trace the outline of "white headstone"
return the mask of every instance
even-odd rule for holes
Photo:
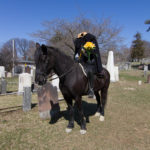
[[[140,79],[138,82],[138,85],[142,85],[142,81]]]
[[[55,80],[52,80],[52,85],[57,87],[57,91],[60,91],[59,86],[59,78],[56,77],[59,77],[56,75],[54,75],[52,79],[53,79]],[[58,79],[55,79],[53,78],[57,78]]]
[[[148,67],[147,65],[144,65],[144,77],[148,76],[147,75]]]
[[[114,62],[114,58],[113,51],[109,51],[108,56],[107,64],[106,67],[110,74],[110,80],[111,82],[115,82],[115,75]]]
[[[0,78],[5,77],[5,67],[4,66],[0,66]]]
[[[144,65],[144,71],[148,71],[148,66],[146,65]]]
[[[23,92],[23,88],[26,87],[31,87],[32,82],[31,84],[32,79],[31,81],[32,78],[30,74],[28,73],[23,73],[19,75],[19,85],[18,90],[19,94],[21,92]]]
[[[35,80],[35,72],[36,68],[33,66],[31,69],[32,82],[36,81]]]
[[[114,66],[115,77],[115,81],[119,81],[119,70],[118,66]]]
[[[7,72],[7,78],[11,78],[12,77],[12,73],[11,72]]]

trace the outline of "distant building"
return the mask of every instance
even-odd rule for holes
[[[29,73],[31,73],[31,69],[36,66],[35,65],[34,61],[29,61],[21,60],[17,60],[17,64],[14,69],[15,74],[19,74],[24,72]]]

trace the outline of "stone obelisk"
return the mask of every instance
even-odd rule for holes
[[[115,82],[115,71],[114,62],[114,58],[113,51],[109,51],[108,56],[107,64],[106,67],[110,74],[110,80],[111,82]]]

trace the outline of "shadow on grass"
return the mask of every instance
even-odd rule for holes
[[[88,123],[90,122],[89,117],[94,115],[96,111],[97,105],[98,104],[90,103],[85,102],[87,101],[82,101],[82,105],[84,113],[85,118],[87,123]],[[69,114],[67,110],[63,110],[65,111],[62,111],[59,113],[60,114],[52,118],[51,119],[49,123],[51,124],[55,124],[59,119],[63,117],[64,119],[69,121]],[[78,125],[80,125],[80,119],[77,107],[78,106],[74,105],[74,118]]]

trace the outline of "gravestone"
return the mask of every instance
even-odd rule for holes
[[[58,78],[57,77],[59,76],[55,75],[51,78],[55,80],[52,80],[52,85],[56,87],[57,87],[57,91],[59,92],[60,91],[59,86],[59,78]],[[56,80],[55,78],[56,78],[57,78]]]
[[[31,87],[31,83],[32,85],[31,80],[31,75],[28,73],[23,73],[19,75],[19,80],[18,93],[19,93],[23,92],[23,88],[26,87]]]
[[[50,119],[58,115],[60,111],[59,103],[58,102],[58,98],[57,87],[55,87],[50,83],[46,83],[45,85],[41,87],[38,91],[39,109],[39,114],[41,119]]]
[[[106,67],[110,74],[110,80],[111,82],[115,82],[115,75],[114,62],[114,58],[113,51],[109,51],[108,56],[107,64]]]
[[[128,70],[129,68],[129,66],[126,62],[125,67],[124,65],[125,70]]]
[[[144,77],[148,76],[147,75],[148,70],[148,66],[146,65],[144,65]]]
[[[33,92],[33,91],[35,87],[35,71],[36,69],[33,65],[31,68],[31,74],[30,72],[32,79],[31,91]]]
[[[118,66],[114,66],[115,77],[115,81],[119,81],[119,70]]]
[[[35,71],[37,69],[33,66],[31,69],[31,73],[30,73],[32,77],[32,83],[36,82],[35,81]]]
[[[138,85],[142,85],[142,81],[140,79],[138,82]]]
[[[0,66],[0,78],[4,77],[5,79],[5,67],[4,66]]]
[[[0,94],[6,94],[7,90],[7,83],[5,79],[3,78],[1,78],[0,90]]]
[[[31,110],[31,87],[23,87],[24,92],[23,93],[23,111],[26,112],[30,110]]]
[[[150,85],[150,73],[147,77],[147,83],[149,83]]]
[[[7,78],[11,78],[12,77],[12,73],[11,72],[7,72]]]

